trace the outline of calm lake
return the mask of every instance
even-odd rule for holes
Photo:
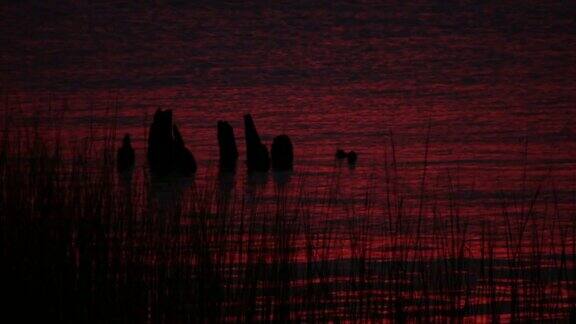
[[[87,135],[100,140],[113,129],[119,147],[122,134],[131,133],[136,153],[138,179],[145,177],[147,132],[156,108],[173,109],[176,122],[200,166],[195,178],[183,186],[202,187],[217,179],[218,153],[216,121],[228,120],[234,128],[240,156],[237,174],[227,179],[228,189],[241,196],[259,186],[272,203],[278,179],[273,173],[255,180],[246,176],[243,114],[251,113],[264,143],[269,146],[274,136],[287,133],[294,144],[295,169],[288,183],[301,201],[320,211],[328,196],[339,197],[335,208],[317,215],[347,225],[361,210],[370,210],[377,219],[385,210],[392,171],[412,213],[425,215],[422,232],[432,231],[433,216],[445,217],[456,203],[459,215],[468,220],[477,235],[491,225],[501,231],[498,241],[504,245],[503,196],[514,215],[530,209],[543,221],[553,213],[560,223],[575,226],[569,217],[574,213],[576,174],[576,2],[560,1],[541,3],[536,1],[474,4],[438,1],[387,2],[307,1],[284,1],[263,5],[243,3],[169,1],[165,3],[108,1],[100,3],[58,1],[50,4],[33,1],[8,1],[0,6],[0,93],[3,97],[1,123],[12,113],[14,126],[34,127],[36,121],[46,138],[61,137],[68,146],[80,145]],[[354,169],[336,161],[333,154],[339,148],[358,152],[358,162]],[[472,257],[479,250],[474,237],[469,241]],[[555,242],[542,242],[555,254]]]

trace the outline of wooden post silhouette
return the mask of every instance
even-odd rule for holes
[[[189,176],[197,171],[197,165],[195,159],[192,153],[186,148],[182,137],[177,126],[175,125],[173,126],[174,138],[174,170],[183,175]]]
[[[267,172],[270,168],[270,161],[268,151],[265,145],[261,141],[255,126],[252,118],[250,114],[244,115],[245,134],[247,157],[247,166],[248,172]]]
[[[117,169],[120,173],[128,170],[134,167],[135,161],[135,155],[134,150],[131,145],[131,140],[129,134],[125,134],[122,147],[118,149],[117,156]]]
[[[147,157],[151,172],[157,175],[166,175],[175,172],[185,175],[189,175],[196,172],[197,166],[193,154],[186,148],[182,137],[178,129],[174,124],[171,110],[164,111],[159,108],[154,115],[154,119],[149,132]]]
[[[230,172],[235,170],[238,157],[238,152],[235,139],[234,132],[232,126],[228,122],[224,121],[218,121],[217,126],[217,132],[219,148],[219,160],[220,170],[223,171]]]
[[[277,171],[287,171],[293,169],[293,147],[290,138],[286,135],[279,135],[274,138],[271,150],[272,168]]]

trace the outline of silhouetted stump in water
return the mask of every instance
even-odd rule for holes
[[[354,166],[356,163],[357,159],[357,155],[354,151],[350,151],[347,155],[347,159],[348,163],[350,166]]]
[[[173,158],[173,132],[172,111],[170,110],[163,111],[159,108],[154,115],[154,120],[150,128],[148,142],[148,147],[147,156],[150,169],[153,173],[160,174],[168,174],[171,170]]]
[[[290,138],[286,135],[279,135],[274,138],[271,150],[272,168],[277,171],[287,171],[293,169],[293,147]]]
[[[338,149],[336,152],[335,157],[338,159],[345,159],[347,157],[347,153],[343,150],[342,149]]]
[[[222,171],[218,173],[218,179],[217,177],[220,192],[222,197],[227,199],[230,198],[230,195],[234,187],[235,183],[235,173],[233,172]]]
[[[268,151],[265,145],[261,141],[253,121],[251,115],[248,114],[244,116],[245,131],[245,135],[247,155],[247,164],[248,172],[267,172],[270,168],[270,161]]]
[[[149,191],[147,196],[148,200],[148,208],[154,208],[159,215],[165,216],[178,217],[182,207],[182,198],[186,190],[194,185],[195,179],[195,175],[188,176],[184,176],[177,174],[160,175],[152,174],[151,173]],[[170,219],[164,219],[168,221]]]
[[[224,121],[218,121],[217,126],[217,130],[219,149],[219,163],[221,171],[234,171],[236,167],[236,163],[238,158],[238,152],[235,139],[234,132],[232,126],[228,122]]]
[[[154,120],[150,128],[148,143],[148,150],[147,154],[149,165],[151,172],[157,175],[166,175],[176,171],[184,175],[189,175],[195,172],[197,168],[196,162],[193,155],[185,146],[181,135],[177,128],[173,125],[172,111],[168,110],[164,111],[158,108],[154,116]]]
[[[173,126],[174,136],[174,169],[179,173],[187,176],[192,174],[196,172],[197,168],[197,164],[193,155],[185,146],[183,139],[176,125]]]
[[[117,156],[117,170],[120,172],[124,172],[129,170],[133,168],[135,163],[135,155],[134,150],[131,145],[131,140],[129,134],[125,134],[123,140],[123,146],[118,149]]]
[[[290,170],[286,170],[288,171],[274,171],[273,174],[273,178],[275,183],[280,186],[283,186],[290,182],[292,175],[293,172]]]

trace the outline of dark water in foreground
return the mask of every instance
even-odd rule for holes
[[[514,290],[520,308],[537,318],[539,304],[546,314],[564,314],[574,295],[574,278],[563,273],[574,269],[569,257],[574,254],[574,195],[576,151],[575,107],[576,97],[576,7],[572,2],[462,4],[418,1],[410,4],[363,2],[352,5],[339,0],[327,3],[283,2],[266,5],[203,3],[128,4],[112,1],[98,4],[66,1],[49,4],[26,1],[0,4],[0,88],[3,98],[2,112],[16,112],[11,125],[30,127],[37,121],[46,138],[60,137],[66,147],[82,146],[85,136],[94,136],[99,144],[109,131],[133,133],[139,166],[134,179],[139,184],[149,181],[143,168],[147,127],[156,108],[174,108],[176,120],[201,168],[193,181],[159,186],[157,204],[172,205],[173,196],[164,189],[177,187],[198,200],[198,192],[227,193],[238,203],[259,195],[258,206],[245,213],[256,217],[277,214],[277,175],[248,178],[242,164],[234,178],[217,178],[216,120],[225,118],[235,127],[242,162],[244,156],[242,114],[252,113],[261,136],[268,146],[274,136],[286,132],[295,144],[296,168],[287,185],[287,213],[296,217],[295,237],[283,239],[300,247],[286,262],[263,262],[260,274],[278,273],[257,280],[282,286],[282,270],[265,268],[265,264],[290,264],[289,287],[307,278],[307,303],[329,300],[319,308],[292,307],[293,313],[367,314],[397,314],[374,305],[399,300],[392,286],[403,279],[411,282],[411,295],[402,297],[413,302],[426,291],[421,284],[445,277],[438,274],[457,273],[460,281],[445,283],[451,289],[429,288],[428,293],[439,293],[437,302],[448,296],[450,306],[438,313],[454,312],[457,304],[471,314],[505,313],[514,308]],[[139,266],[167,254],[149,270],[141,270],[141,284],[161,285],[155,278],[195,284],[190,274],[167,275],[175,260],[204,259],[185,247],[197,244],[189,235],[190,220],[185,217],[164,224],[137,220],[121,228],[107,228],[114,244],[93,236],[94,242],[116,251],[111,260],[129,259]],[[212,256],[232,255],[267,257],[274,254],[245,252],[243,233],[226,236],[238,223],[245,206],[234,205],[235,214],[211,230],[230,239],[232,248],[207,239],[220,250]],[[335,163],[333,155],[337,147],[359,152],[359,164],[353,170]],[[262,239],[256,233],[265,232],[269,241],[278,241],[280,230],[268,218],[252,231],[251,243]],[[223,258],[215,271],[224,276],[227,288],[234,281],[235,257]],[[70,232],[55,232],[70,251],[91,249],[74,247],[79,223],[72,222]],[[248,275],[261,261],[249,260],[237,299],[252,291]],[[321,274],[334,271],[329,282],[316,282],[318,274],[301,275],[306,263]],[[268,305],[278,317],[284,312],[269,305],[284,305],[282,294],[275,291],[276,301],[258,299],[258,305]],[[466,263],[444,263],[444,268],[436,268],[435,260],[457,259],[464,245]],[[306,225],[317,254],[306,260]],[[491,266],[475,264],[490,252],[499,260]],[[153,199],[146,194],[137,204],[142,216]],[[329,239],[325,250],[320,248],[327,231],[347,240]],[[396,261],[421,262],[417,268],[394,267]],[[152,296],[145,300],[155,310],[164,298]],[[405,226],[397,225],[397,211],[403,209]],[[166,237],[182,239],[166,248],[163,243]],[[169,290],[183,301],[188,300],[178,288]],[[144,242],[150,243],[141,251],[130,253]],[[305,305],[290,294],[293,305]],[[458,303],[479,307],[473,312]],[[86,255],[106,259],[98,251]],[[499,306],[479,312],[487,304]],[[274,251],[285,251],[286,246],[278,245]],[[376,281],[380,288],[366,289]],[[544,296],[561,296],[557,302]],[[259,317],[268,312],[258,307]],[[464,292],[474,291],[470,300]],[[423,303],[413,309],[423,311]]]

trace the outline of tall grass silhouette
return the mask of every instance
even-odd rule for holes
[[[535,190],[525,184],[522,194],[514,197],[503,191],[498,199],[502,211],[496,218],[474,218],[462,214],[458,196],[462,190],[450,175],[443,179],[445,190],[437,192],[424,167],[416,197],[405,189],[405,179],[396,160],[394,141],[388,141],[383,177],[367,188],[365,198],[360,204],[343,199],[337,174],[320,186],[312,173],[303,173],[284,184],[274,184],[269,196],[260,183],[249,178],[233,190],[222,190],[223,176],[200,184],[173,178],[150,178],[146,169],[139,166],[130,180],[116,174],[114,156],[117,137],[114,130],[107,131],[104,141],[89,137],[78,147],[69,147],[57,136],[47,140],[36,127],[15,132],[6,120],[0,147],[0,207],[1,273],[4,316],[26,322],[54,320],[58,322],[131,322],[144,323],[288,321],[465,321],[521,321],[529,319],[575,321],[576,198],[572,205],[561,204],[552,177],[541,179]]]

